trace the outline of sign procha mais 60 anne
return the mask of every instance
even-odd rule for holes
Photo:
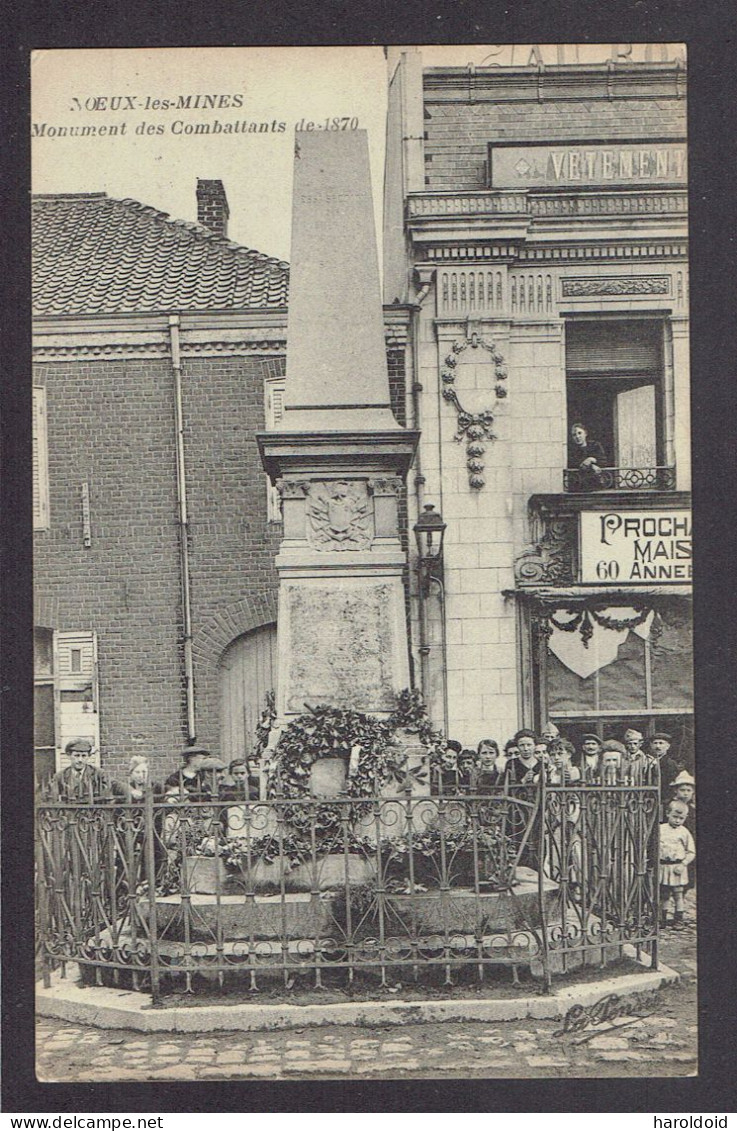
[[[582,512],[580,516],[580,545],[581,583],[596,584],[689,583],[692,578],[692,535],[690,510],[685,509],[672,510],[614,511]]]

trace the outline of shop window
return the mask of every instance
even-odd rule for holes
[[[609,737],[616,737],[615,720],[637,720],[649,723],[645,730],[669,729],[663,725],[663,715],[690,717],[693,711],[691,608],[689,600],[674,598],[662,602],[631,629],[614,630],[592,621],[593,634],[585,643],[579,627],[569,632],[566,628],[573,623],[571,610],[566,610],[567,621],[555,615],[546,622],[547,641],[543,651],[544,675],[541,684],[545,689],[540,717],[553,719],[564,728],[579,724],[582,732],[601,724]]]
[[[566,378],[569,450],[565,482],[567,490],[669,489],[675,486],[674,470],[664,466],[663,405],[664,360],[664,325],[661,320],[572,320],[566,324]],[[575,424],[582,424],[586,432],[586,449],[580,448],[570,437]],[[580,464],[591,453],[602,470],[580,468]]]
[[[285,379],[282,377],[268,380],[265,387],[265,417],[267,430],[273,430],[277,428],[283,416],[284,404]],[[281,500],[278,492],[267,477],[267,521],[272,522],[280,522],[282,518],[281,507]]]
[[[34,385],[32,392],[33,396],[32,409],[33,414],[32,427],[32,477],[33,529],[48,529],[49,525],[48,441],[47,436],[46,388]]]

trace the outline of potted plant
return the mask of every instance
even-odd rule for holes
[[[210,894],[223,893],[227,887],[228,875],[224,864],[220,856],[217,836],[211,835],[203,838],[183,859],[183,888],[191,894]]]

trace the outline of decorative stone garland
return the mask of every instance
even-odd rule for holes
[[[490,408],[476,414],[468,413],[461,404],[454,386],[458,356],[469,347],[476,349],[480,347],[490,353],[495,367],[495,396],[499,401],[507,396],[506,382],[508,374],[503,357],[498,351],[494,342],[489,343],[475,333],[469,337],[453,343],[451,352],[445,359],[441,375],[443,398],[457,410],[458,430],[455,439],[459,442],[466,437],[467,466],[470,486],[477,491],[485,485],[483,456],[485,451],[484,440],[494,440],[495,436],[492,430],[494,415]]]

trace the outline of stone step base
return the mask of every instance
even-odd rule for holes
[[[340,936],[348,932],[344,893],[289,893],[272,896],[214,895],[196,894],[189,897],[189,939],[209,943],[215,939],[219,927],[223,940],[296,940]],[[514,932],[538,927],[540,923],[538,876],[529,869],[519,869],[518,882],[510,892],[476,891],[468,889],[432,890],[410,894],[393,893],[387,897],[384,918],[384,934],[410,938],[445,931],[472,935]],[[156,902],[157,934],[163,942],[181,942],[185,936],[185,911],[180,895],[159,897]],[[359,938],[379,934],[379,923],[376,905],[362,903],[352,909],[351,932]],[[543,894],[549,915],[553,912],[557,888],[554,882],[544,879]],[[148,899],[138,900],[138,911],[145,920],[149,914]]]

